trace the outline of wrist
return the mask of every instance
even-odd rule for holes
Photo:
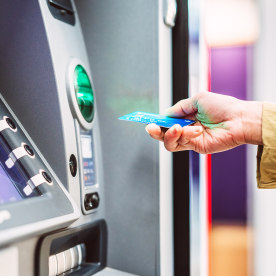
[[[244,141],[247,144],[263,145],[262,134],[262,116],[263,104],[262,102],[252,101],[244,101],[244,106],[242,114],[242,124],[244,135]]]

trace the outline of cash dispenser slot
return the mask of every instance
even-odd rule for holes
[[[81,276],[92,275],[102,269],[106,266],[107,246],[107,228],[104,220],[100,220],[95,223],[64,231],[52,234],[41,239],[38,245],[36,255],[38,259],[36,263],[38,264],[36,275],[44,276],[46,275],[53,276],[60,275]]]
[[[85,244],[81,243],[57,254],[51,255],[49,258],[49,276],[54,276],[62,274],[74,269],[83,264],[86,259],[86,248]]]

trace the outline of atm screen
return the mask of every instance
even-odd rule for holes
[[[23,190],[26,185],[26,181],[19,171],[15,165],[11,168],[7,168],[5,162],[8,158],[9,157],[1,145],[0,147],[0,205],[13,202],[22,200],[26,198],[37,196],[39,196],[39,195],[38,191],[33,191],[31,195],[27,196],[25,194]]]

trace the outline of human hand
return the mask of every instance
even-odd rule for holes
[[[191,126],[186,126],[182,128],[180,125],[175,125],[169,129],[164,129],[154,124],[150,124],[145,128],[152,138],[163,142],[166,149],[171,152],[186,150],[193,150],[199,153],[212,153],[224,151],[246,143],[262,145],[262,102],[243,101],[232,97],[210,92],[201,92],[193,97],[180,101],[176,104],[167,110],[165,115],[172,117],[181,117],[196,120],[196,123]]]

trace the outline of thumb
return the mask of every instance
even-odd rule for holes
[[[197,112],[196,102],[196,98],[194,97],[190,97],[192,98],[185,99],[178,102],[174,105],[166,110],[164,115],[171,117],[184,117],[194,113]]]

